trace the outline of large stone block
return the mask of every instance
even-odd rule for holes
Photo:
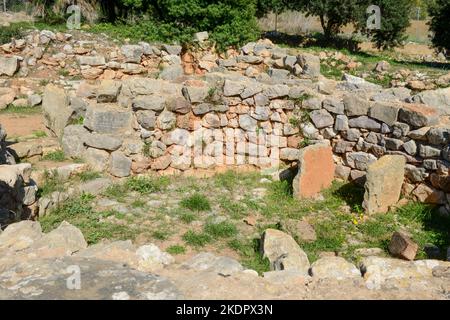
[[[12,76],[15,74],[19,67],[19,61],[17,57],[0,57],[0,76],[3,75]]]
[[[318,195],[322,190],[330,187],[334,178],[335,166],[331,147],[323,144],[319,144],[315,145],[309,146],[300,151],[298,168],[298,173],[293,182],[294,195],[298,198],[302,199],[305,198],[311,198]]]
[[[307,276],[310,265],[308,258],[304,251],[302,250],[291,236],[278,230],[268,229],[264,233],[262,239],[262,251],[264,256],[268,258],[271,264],[271,270],[293,270],[301,272]]]
[[[58,87],[53,85],[47,85],[45,88],[43,98],[42,107],[46,126],[58,137],[62,137],[64,129],[68,124],[73,114],[73,109],[70,108],[69,103],[69,98],[64,89]]]
[[[404,103],[401,108],[399,114],[399,121],[405,122],[414,127],[418,128],[426,126],[431,126],[437,124],[439,117],[439,113],[437,109],[426,105]]]
[[[374,104],[371,108],[369,112],[369,116],[375,119],[385,123],[390,126],[392,126],[397,120],[399,109],[399,107],[390,103],[383,103],[379,102]]]
[[[405,157],[397,155],[387,155],[389,156],[384,156],[377,161],[368,166],[367,175],[366,174],[365,192],[363,205],[364,209],[370,214],[375,213],[383,213],[388,211],[389,207],[397,203],[399,199],[404,178],[406,161]]]
[[[126,110],[106,105],[102,105],[98,105],[89,107],[86,113],[85,121],[84,122],[84,126],[93,131],[97,133],[117,133],[126,131],[132,129],[132,115],[131,111]]]

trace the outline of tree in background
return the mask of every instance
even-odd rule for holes
[[[438,50],[445,51],[448,57],[450,50],[450,10],[450,1],[446,0],[437,0],[434,4],[429,7],[429,14],[431,18],[429,25],[432,32],[432,38],[431,36],[433,46]]]
[[[377,48],[382,49],[388,49],[400,45],[406,39],[405,32],[410,24],[410,14],[414,4],[409,0],[371,0],[369,4],[379,6],[381,10],[381,29],[372,29],[368,30],[366,27],[366,23],[368,16],[365,11],[360,11],[359,28],[362,32],[368,35],[372,40]]]
[[[325,38],[331,38],[337,35],[345,25],[356,22],[361,8],[361,3],[366,1],[354,0],[294,0],[290,2],[290,7],[294,10],[300,11],[306,13],[307,16],[315,16],[319,18],[323,29]]]
[[[269,13],[274,13],[275,15],[275,24],[274,29],[277,33],[278,29],[278,19],[279,15],[288,9],[289,7],[287,0],[258,0],[256,9],[257,17],[263,17],[267,15]]]

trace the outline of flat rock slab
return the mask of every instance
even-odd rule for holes
[[[365,185],[365,192],[363,206],[367,213],[371,214],[376,213],[384,213],[388,211],[389,207],[397,203],[399,199],[404,178],[406,161],[405,157],[398,155],[387,155],[389,156],[384,156],[377,161],[369,165],[366,176],[367,178]]]
[[[131,300],[171,300],[182,299],[182,295],[174,285],[166,279],[156,275],[143,273],[117,263],[94,259],[67,257],[64,258],[47,260],[36,260],[18,263],[5,272],[0,274],[0,299],[51,300]],[[23,278],[11,279],[10,272],[22,274]],[[79,283],[76,279],[79,274]]]
[[[300,199],[313,198],[319,194],[323,190],[331,186],[335,172],[335,166],[333,158],[332,148],[329,146],[319,144],[315,145],[309,146],[300,151],[298,173],[293,182],[294,196]]]

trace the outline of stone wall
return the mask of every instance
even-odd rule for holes
[[[145,172],[149,170],[175,174],[196,169],[210,169],[246,165],[276,169],[297,164],[301,147],[317,143],[324,143],[332,146],[337,177],[364,184],[367,166],[384,155],[403,155],[407,162],[403,194],[424,202],[442,205],[445,210],[450,209],[447,203],[449,156],[449,128],[450,88],[415,93],[404,87],[386,89],[357,77],[345,75],[342,81],[334,81],[320,76],[320,58],[309,54],[290,56],[284,50],[262,41],[243,47],[239,53],[227,59],[218,58],[206,68],[204,56],[181,57],[197,67],[203,65],[203,76],[180,75],[173,80],[136,77],[119,80],[105,80],[76,83],[65,89],[52,85],[46,87],[43,99],[43,108],[48,126],[60,140],[67,156],[84,158],[94,170],[106,171],[117,178]],[[133,50],[129,51],[123,55],[131,57]]]

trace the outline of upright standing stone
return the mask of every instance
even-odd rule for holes
[[[376,213],[383,213],[387,212],[389,207],[397,203],[399,199],[404,178],[406,161],[405,157],[398,155],[388,155],[381,158],[368,166],[367,174],[367,178],[365,186],[366,191],[364,197],[363,207],[369,214]]]
[[[316,144],[305,148],[300,151],[298,168],[298,173],[293,182],[294,195],[298,198],[302,199],[307,198],[311,198],[318,195],[322,190],[330,187],[334,178],[335,166],[331,147],[323,144]]]

